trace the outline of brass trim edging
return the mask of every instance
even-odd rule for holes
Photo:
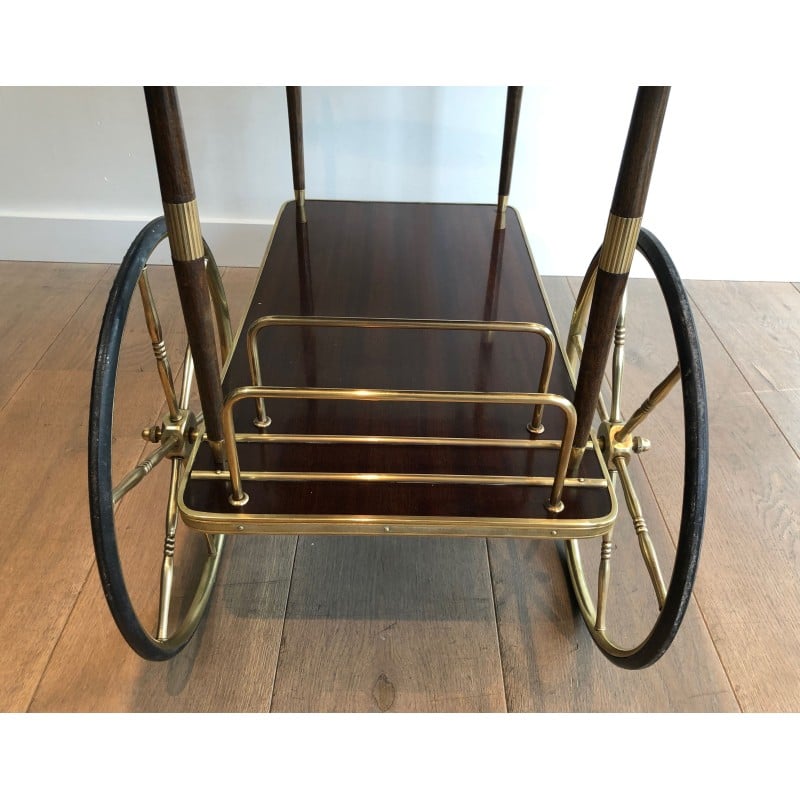
[[[639,230],[641,226],[642,218],[623,218],[610,213],[608,221],[599,262],[599,269],[611,274],[622,275],[630,272],[634,254],[637,246]]]
[[[244,511],[228,513],[205,512],[187,508],[182,500],[189,472],[184,471],[179,498],[181,515],[189,527],[201,533],[220,533],[246,535],[281,535],[290,534],[333,535],[373,535],[454,536],[460,538],[488,537],[495,538],[534,538],[557,539],[594,538],[612,529],[618,513],[616,495],[611,492],[612,506],[606,517],[591,519],[525,518],[491,517],[441,517],[372,515],[315,515],[249,514]]]
[[[164,209],[171,251],[173,259],[179,261],[192,261],[204,257],[204,250],[196,199],[185,203],[174,204],[170,203],[164,203]]]

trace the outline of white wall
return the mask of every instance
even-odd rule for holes
[[[800,138],[797,112],[782,88],[763,83],[736,87],[682,84],[673,87],[644,223],[666,243],[684,277],[777,280],[800,280],[798,256],[792,240],[798,209],[796,190],[800,173],[796,143]],[[141,88],[2,88],[0,97],[0,259],[117,262],[142,223],[161,212],[158,188]],[[308,197],[473,202],[493,202],[496,196],[505,88],[308,88],[303,90]],[[510,201],[520,212],[540,270],[547,274],[580,274],[602,236],[636,87],[573,86],[526,87]],[[180,97],[205,235],[222,264],[257,264],[277,209],[292,193],[284,92],[281,88],[180,88]]]

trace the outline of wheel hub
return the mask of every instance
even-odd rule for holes
[[[597,437],[604,459],[609,470],[615,470],[615,459],[622,458],[629,460],[632,454],[646,452],[652,446],[648,439],[628,433],[624,437],[620,435],[626,424],[622,422],[614,423],[604,420],[598,428]]]
[[[184,458],[188,456],[189,449],[196,440],[198,434],[196,416],[190,409],[181,409],[179,419],[173,420],[168,413],[163,417],[162,422],[142,431],[142,438],[149,442],[156,443],[166,438],[175,437],[175,443],[172,450],[169,454],[168,458]]]

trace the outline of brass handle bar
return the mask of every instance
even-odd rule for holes
[[[263,385],[257,341],[258,333],[265,328],[281,326],[380,329],[455,330],[525,332],[541,336],[545,342],[545,354],[539,381],[538,392],[543,394],[547,392],[553,368],[556,346],[554,334],[550,329],[539,323],[525,322],[389,318],[345,317],[320,316],[313,317],[282,315],[271,315],[257,318],[247,331],[247,349],[252,382],[257,386]],[[540,430],[542,407],[538,403],[534,409],[532,427]],[[258,420],[266,421],[266,411],[263,405],[263,398],[259,398],[257,405]]]
[[[292,444],[296,443],[317,444],[346,444],[401,445],[408,446],[433,444],[447,446],[557,450],[561,449],[561,441],[548,439],[501,439],[491,438],[411,436],[322,434],[278,434],[260,433],[246,434],[237,433],[235,437],[236,443],[259,444],[271,443],[276,444]]]
[[[241,471],[240,476],[243,481],[265,481],[302,482],[310,481],[331,482],[416,483],[439,484],[507,485],[543,487],[552,485],[552,478],[535,476],[427,473],[324,472],[276,471]],[[608,484],[604,479],[587,479],[567,478],[564,485],[570,488],[606,488]],[[230,472],[226,470],[197,470],[192,472],[192,479],[209,480],[230,480]]]
[[[223,405],[222,418],[224,440],[232,487],[231,504],[237,506],[244,505],[248,499],[242,488],[242,478],[237,454],[233,410],[235,404],[245,399],[270,398],[384,402],[425,402],[491,404],[518,404],[527,405],[533,403],[558,407],[565,413],[565,430],[559,453],[557,468],[547,509],[555,514],[564,509],[561,497],[576,426],[576,414],[573,404],[561,395],[546,393],[500,393],[354,389],[270,387],[245,386],[236,389],[228,395]]]

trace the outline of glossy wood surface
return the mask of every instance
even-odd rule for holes
[[[515,211],[510,210],[502,251],[498,247],[493,206],[306,201],[308,226],[296,225],[294,203],[288,205],[280,221],[244,327],[266,314],[304,315],[311,306],[319,316],[481,319],[488,308],[499,320],[550,323]],[[326,387],[504,392],[536,392],[544,350],[542,338],[528,334],[494,332],[489,342],[478,332],[315,329],[278,328],[263,332],[259,339],[264,384],[285,387],[312,385]],[[349,484],[309,481],[304,483],[244,482],[250,500],[244,511],[250,514],[394,515],[472,517],[544,518],[550,487],[369,483]],[[392,435],[529,439],[530,406],[298,401],[274,401],[266,408],[273,421],[268,433]],[[538,475],[553,478],[558,451],[465,447],[241,444],[239,450],[242,470]],[[611,509],[604,489],[566,489],[564,519],[603,518]],[[191,509],[231,513],[224,483],[192,479],[184,498]],[[224,392],[251,383],[242,336],[224,382]],[[552,407],[544,410],[545,438],[562,439],[563,413]],[[568,375],[558,352],[550,391],[572,398]],[[253,403],[240,403],[235,413],[238,433],[255,432]],[[596,458],[586,458],[581,476],[602,477]],[[211,468],[207,447],[199,455],[194,467]]]

